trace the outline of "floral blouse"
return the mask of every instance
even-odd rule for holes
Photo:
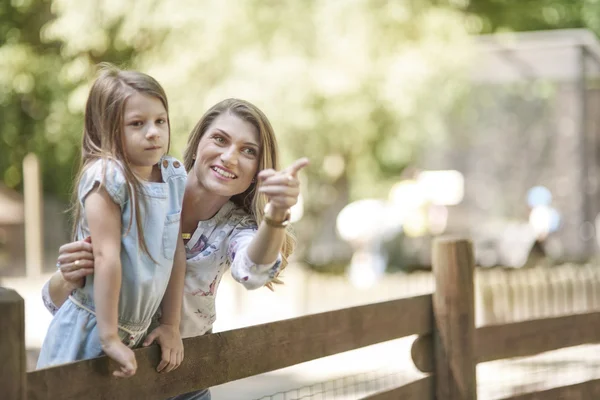
[[[186,246],[187,263],[180,330],[183,338],[201,335],[210,330],[216,319],[215,298],[218,286],[224,273],[230,268],[234,279],[250,290],[260,288],[275,278],[281,267],[281,254],[273,263],[261,265],[254,264],[247,255],[247,248],[257,231],[257,223],[251,216],[231,202],[227,202],[213,218],[200,222]],[[58,309],[50,300],[47,282],[42,291],[42,298],[47,309],[54,314]]]

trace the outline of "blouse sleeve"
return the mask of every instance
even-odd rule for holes
[[[59,308],[53,302],[50,297],[49,292],[49,281],[47,281],[43,287],[42,290],[42,298],[44,306],[46,307],[51,314],[55,315]]]
[[[266,264],[255,264],[249,257],[247,253],[247,249],[252,239],[257,233],[257,225],[253,221],[239,224],[230,237],[228,248],[228,258],[231,263],[231,273],[234,279],[243,285],[249,290],[258,289],[273,280],[277,275],[281,268],[282,262],[281,253],[272,263]]]

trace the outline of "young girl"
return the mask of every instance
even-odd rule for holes
[[[179,328],[186,257],[180,233],[180,216],[186,179],[185,169],[180,162],[166,155],[170,144],[170,130],[167,99],[163,89],[153,78],[138,72],[120,70],[106,64],[91,89],[86,107],[82,152],[82,164],[74,194],[75,236],[80,240],[90,235],[94,248],[95,274],[86,278],[85,286],[73,291],[53,319],[42,347],[38,362],[38,368],[100,356],[104,353],[117,362],[120,368],[113,375],[126,378],[135,374],[137,366],[132,349],[141,343],[159,306],[162,310],[160,324],[152,335],[159,338],[163,356],[158,370],[170,371],[182,363],[183,349]]]

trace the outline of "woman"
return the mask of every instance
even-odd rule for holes
[[[285,266],[294,246],[293,238],[286,228],[289,222],[291,208],[297,201],[299,193],[298,171],[308,164],[308,159],[300,159],[284,170],[278,171],[278,150],[273,130],[266,116],[255,106],[242,100],[228,98],[208,110],[191,132],[184,154],[184,164],[188,174],[181,216],[181,227],[186,245],[186,272],[181,323],[182,338],[202,335],[210,331],[215,320],[215,295],[223,273],[230,268],[233,278],[249,290],[278,283],[277,275]],[[59,269],[44,287],[43,296],[46,305],[52,312],[59,308],[73,289],[84,284],[84,277],[93,273],[92,243],[80,241],[61,246],[57,265]],[[177,400],[209,400],[211,393],[207,390],[176,396]],[[148,345],[157,338],[150,334],[143,344]]]

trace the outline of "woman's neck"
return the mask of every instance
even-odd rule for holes
[[[195,181],[196,178],[190,174],[186,183],[183,208],[188,216],[194,216],[196,220],[201,221],[208,220],[218,213],[219,210],[229,201],[230,197],[219,196],[209,192]]]

